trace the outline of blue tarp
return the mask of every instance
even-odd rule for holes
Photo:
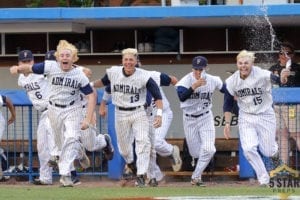
[[[272,90],[273,100],[276,105],[277,104],[283,103],[296,104],[300,104],[300,88],[276,88]]]

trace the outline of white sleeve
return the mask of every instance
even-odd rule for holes
[[[226,83],[226,88],[229,93],[233,96],[234,96],[234,93],[232,85],[232,77],[230,77],[225,81]]]
[[[220,77],[216,77],[216,85],[219,90],[221,90],[223,86],[223,82]]]

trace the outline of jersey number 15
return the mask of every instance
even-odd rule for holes
[[[257,96],[253,98],[254,105],[258,105],[262,103],[262,99],[261,96]]]

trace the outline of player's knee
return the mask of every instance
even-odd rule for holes
[[[159,150],[163,145],[164,144],[162,139],[158,139],[155,141],[154,148],[157,150]]]
[[[213,157],[214,153],[215,155],[216,149],[217,148],[208,147],[203,149],[204,154],[208,155],[209,157]]]
[[[216,152],[216,149],[214,148],[212,149],[211,149],[208,151],[210,156],[213,157],[213,156]]]

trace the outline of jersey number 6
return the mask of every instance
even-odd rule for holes
[[[37,99],[42,99],[42,94],[38,91],[36,92],[35,93],[36,98],[37,96]]]

